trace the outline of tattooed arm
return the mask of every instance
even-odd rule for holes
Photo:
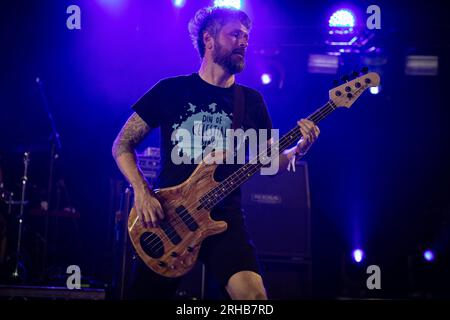
[[[150,128],[146,123],[137,113],[133,113],[120,131],[113,144],[112,150],[112,154],[121,172],[130,183],[134,189],[135,203],[135,208],[138,214],[143,220],[145,225],[156,226],[159,219],[163,219],[163,212],[159,201],[155,198],[153,193],[150,189],[147,181],[137,164],[137,160],[135,148],[145,137],[150,132]]]

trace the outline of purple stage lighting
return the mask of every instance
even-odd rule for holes
[[[364,252],[360,249],[357,249],[353,251],[353,258],[355,262],[360,263],[362,260],[364,256]]]
[[[265,73],[261,75],[261,82],[265,85],[267,85],[271,83],[272,79],[271,75],[267,73]]]
[[[242,5],[241,0],[215,0],[214,2],[214,6],[219,7],[231,7],[237,9],[241,9]]]
[[[332,27],[346,27],[353,28],[355,25],[355,17],[351,11],[347,9],[341,9],[333,13],[329,20],[329,26]]]
[[[126,1],[124,0],[97,0],[100,4],[106,8],[115,9],[121,9],[124,5]]]
[[[432,262],[433,261],[435,257],[433,252],[430,250],[426,250],[423,254],[424,259],[429,262]]]
[[[339,59],[337,56],[331,55],[314,54],[310,54],[308,61],[308,72],[313,73],[336,74],[339,66]]]
[[[415,55],[411,55],[406,57],[406,69],[405,71],[407,75],[420,76],[437,76],[438,74],[439,65],[438,56],[427,56]]]
[[[175,7],[183,7],[185,4],[186,0],[172,0],[173,3]]]

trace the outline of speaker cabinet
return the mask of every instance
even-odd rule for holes
[[[288,171],[275,176],[265,176],[257,174],[242,186],[242,204],[249,233],[260,255],[309,258],[311,254],[310,245],[310,201],[307,163],[299,160],[296,164],[296,172]]]

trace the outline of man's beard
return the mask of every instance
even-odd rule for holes
[[[235,74],[241,72],[245,66],[245,62],[243,56],[242,58],[238,55],[233,54],[233,51],[226,51],[216,40],[215,45],[213,61],[217,64],[221,66],[230,74]]]

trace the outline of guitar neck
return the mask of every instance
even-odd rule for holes
[[[234,190],[243,184],[262,168],[265,162],[260,160],[268,157],[268,154],[269,149],[275,154],[269,156],[269,157],[278,156],[290,146],[298,141],[302,136],[298,126],[296,126],[292,129],[268,149],[258,154],[257,157],[248,163],[243,165],[236,171],[214,188],[209,191],[199,199],[202,207],[210,209],[220,202]],[[318,109],[306,118],[317,124],[329,115],[336,109],[336,105],[331,100]]]

